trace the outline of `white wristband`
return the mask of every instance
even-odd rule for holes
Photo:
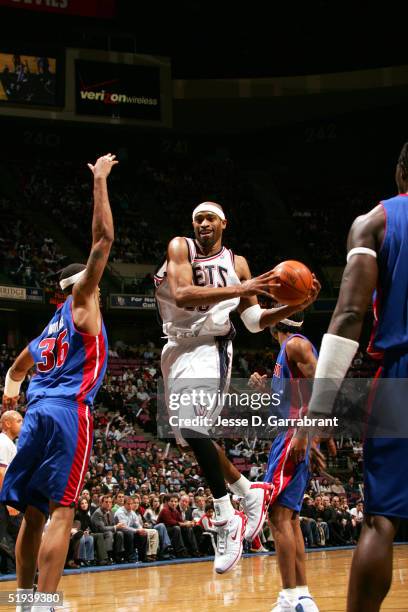
[[[23,381],[24,380],[18,381],[16,381],[11,378],[10,374],[10,370],[8,370],[5,378],[4,391],[4,395],[8,397],[9,398],[13,398],[18,396],[20,392],[20,388]]]
[[[262,308],[258,304],[254,304],[256,305],[251,306],[243,311],[240,316],[246,328],[252,333],[257,333],[262,331],[260,325],[260,320],[262,312]]]

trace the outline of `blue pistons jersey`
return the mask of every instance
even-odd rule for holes
[[[80,332],[75,328],[72,312],[72,295],[60,305],[41,335],[30,343],[28,347],[35,363],[36,371],[31,380],[27,393],[28,407],[20,434],[17,454],[8,468],[0,495],[1,501],[24,512],[28,506],[33,506],[48,517],[50,501],[69,507],[75,506],[81,493],[92,448],[93,432],[92,403],[104,377],[107,363],[107,335],[102,321],[100,333],[96,336]]]
[[[291,444],[295,429],[291,427],[277,435],[271,447],[267,468],[264,480],[272,485],[272,496],[271,503],[277,503],[298,513],[302,505],[304,495],[309,479],[309,453],[307,452],[304,460],[296,465],[289,455]],[[282,345],[276,361],[271,386],[271,394],[279,394],[280,400],[279,407],[272,407],[272,415],[278,418],[292,418],[297,419],[305,414],[310,396],[310,381],[304,380],[300,372],[295,374],[291,371],[287,356],[286,349],[287,343],[296,336],[311,342],[301,334],[292,334]],[[313,352],[317,359],[318,353],[312,344]]]
[[[383,242],[378,254],[378,264],[379,272],[377,288],[374,298],[374,307],[375,323],[369,349],[369,353],[379,353],[389,350],[402,350],[408,352],[408,194],[403,194],[381,202],[385,216],[385,230]]]
[[[378,281],[374,299],[374,327],[368,350],[369,354],[382,361],[375,379],[388,379],[378,385],[374,382],[370,397],[368,415],[368,424],[374,426],[377,420],[382,420],[380,414],[387,410],[387,423],[398,423],[398,430],[407,431],[405,403],[402,384],[408,377],[408,194],[401,194],[381,202],[385,217],[385,228],[383,242],[377,254],[378,270]],[[365,510],[368,514],[402,518],[408,518],[408,488],[406,480],[406,464],[408,453],[408,440],[405,436],[397,437],[379,437],[368,427],[368,434],[364,444],[364,474]],[[402,379],[400,384],[392,379]]]
[[[100,333],[96,336],[80,332],[75,328],[72,312],[72,296],[69,296],[64,304],[60,305],[41,335],[29,343],[29,350],[35,363],[36,371],[30,382],[27,394],[28,405],[44,398],[48,400],[57,399],[92,406],[96,394],[102,382],[106,370],[108,347],[106,332],[103,322]]]

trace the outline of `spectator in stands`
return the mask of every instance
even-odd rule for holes
[[[353,476],[351,476],[345,486],[345,490],[347,495],[347,497],[350,503],[351,503],[359,498],[360,492],[359,487],[355,484],[355,480]]]
[[[158,544],[160,551],[160,558],[170,558],[170,553],[172,552],[171,543],[165,524],[157,522],[157,517],[155,523],[145,520],[146,512],[144,516],[140,513],[140,502],[138,496],[135,496],[132,500],[132,508],[139,520],[139,522],[147,532],[148,538],[153,539],[153,548],[156,548],[156,552],[152,556],[156,557],[158,550],[154,543],[156,540],[155,535],[151,533],[154,529],[158,535]],[[151,517],[154,521],[154,516],[152,513]],[[158,507],[160,503],[157,497]],[[156,511],[158,509],[156,503]]]
[[[198,523],[199,522],[206,511],[206,506],[205,499],[202,495],[197,495],[195,498],[196,507],[192,510],[192,520]]]
[[[364,517],[363,508],[363,502],[360,500],[357,502],[355,507],[351,508],[350,513],[352,518],[353,534],[353,538],[356,542],[358,540],[360,535]]]
[[[116,495],[114,500],[114,504],[112,508],[112,513],[115,514],[118,509],[123,507],[124,505],[125,494],[124,491],[119,491]]]
[[[80,528],[84,534],[84,541],[81,537],[79,548],[79,560],[81,565],[88,565],[93,563],[93,550],[95,547],[97,560],[98,564],[105,565],[108,561],[108,556],[105,544],[105,539],[103,533],[93,533],[92,530],[91,513],[89,507],[89,502],[83,491],[82,496],[79,500],[78,509],[74,519],[80,522]],[[86,537],[87,533],[92,539],[92,546],[88,545],[88,549],[87,551]],[[90,548],[92,548],[92,553],[90,552]]]
[[[346,495],[346,491],[339,478],[335,478],[335,480],[333,484],[332,484],[330,488],[332,493],[338,496],[342,496]]]
[[[180,513],[182,520],[179,524],[182,529],[182,536],[186,547],[192,556],[199,556],[197,541],[200,541],[202,533],[202,529],[193,519],[189,496],[184,494],[180,496],[179,501],[178,509]]]
[[[124,549],[124,536],[122,530],[126,525],[119,522],[115,524],[112,512],[112,497],[109,495],[102,495],[100,499],[100,505],[91,516],[91,521],[92,531],[95,533],[103,533],[105,540],[105,545],[109,556],[117,563],[121,563],[123,559]]]
[[[132,509],[132,497],[125,496],[123,507],[118,509],[114,516],[115,523],[120,524],[120,528],[124,536],[124,543],[127,562],[134,562],[139,560],[146,561],[152,561],[151,557],[157,553],[158,541],[158,536],[156,532],[156,552],[151,552],[154,548],[154,543],[148,537],[147,531],[143,527],[142,522]]]
[[[200,540],[200,551],[205,554],[213,555],[216,548],[217,540],[217,535],[218,533],[213,523],[214,512],[214,508],[212,504],[208,504],[205,508],[205,512],[201,517],[199,521],[199,525],[202,530],[202,534]]]
[[[157,521],[164,524],[166,527],[172,543],[173,548],[177,557],[185,558],[189,556],[182,537],[181,526],[183,522],[182,517],[177,507],[179,501],[178,496],[175,495],[165,496],[165,502],[159,514]]]
[[[300,526],[305,540],[305,544],[310,547],[315,547],[320,545],[320,540],[319,531],[317,527],[316,512],[313,499],[309,495],[305,495],[301,510],[300,511]]]

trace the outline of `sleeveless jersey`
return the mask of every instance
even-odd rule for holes
[[[408,350],[408,199],[407,195],[400,195],[381,202],[384,210],[386,222],[383,243],[378,253],[378,262],[379,274],[377,288],[374,298],[374,326],[368,352],[374,356],[387,350]]]
[[[41,335],[29,343],[28,347],[36,366],[36,372],[30,382],[27,393],[27,399],[29,404],[42,399],[51,400],[50,410],[52,407],[52,400],[59,400],[83,404],[91,405],[102,382],[106,370],[107,362],[108,345],[106,332],[103,322],[100,333],[96,336],[80,332],[75,327],[72,314],[72,296],[69,296],[64,304],[60,305]]]
[[[163,324],[163,331],[166,337],[215,336],[227,335],[231,329],[230,314],[239,305],[239,298],[232,298],[213,304],[182,308],[177,306],[171,294],[169,284],[166,277],[167,263],[166,261],[155,275],[156,297],[158,307]],[[224,247],[216,254],[209,257],[200,256],[195,241],[189,238],[185,238],[189,252],[189,260],[192,266],[193,274],[193,283],[198,286],[223,287],[241,284],[234,267],[234,257],[232,251]]]
[[[287,341],[295,337],[300,337],[310,342],[306,337],[300,334],[291,334],[282,344],[275,365],[271,385],[272,394],[279,394],[280,398],[279,406],[273,408],[274,415],[278,418],[300,418],[306,412],[308,403],[310,396],[311,387],[305,382],[303,386],[299,380],[295,385],[292,381],[303,377],[300,373],[294,378],[289,365],[286,350]],[[313,352],[317,359],[318,353],[316,349],[312,344]]]

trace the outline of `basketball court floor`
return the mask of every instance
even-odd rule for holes
[[[63,610],[74,612],[158,612],[213,612],[225,609],[229,612],[241,611],[270,612],[280,588],[279,575],[275,556],[266,554],[244,558],[233,572],[222,576],[215,576],[211,561],[186,562],[128,569],[74,573],[63,576],[60,585],[64,598]],[[334,550],[307,553],[307,566],[309,585],[321,612],[344,612],[346,608],[347,579],[353,550]],[[408,612],[408,545],[397,545],[394,550],[394,572],[392,589],[381,610],[397,612]],[[13,590],[16,586],[14,581],[1,581],[0,591]],[[13,606],[0,606],[1,611],[15,612]]]

